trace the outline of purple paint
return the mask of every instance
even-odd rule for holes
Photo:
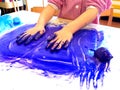
[[[18,45],[16,42],[16,37],[20,35],[22,33],[30,28],[31,28],[35,25],[25,25],[19,28],[18,28],[11,32],[4,35],[0,38],[0,47],[0,54],[1,62],[7,62],[11,63],[11,65],[15,63],[13,62],[18,62],[28,66],[28,67],[32,69],[33,68],[41,69],[45,71],[54,73],[55,74],[65,75],[66,74],[71,74],[71,73],[76,77],[80,77],[80,86],[82,87],[84,82],[86,82],[86,88],[89,89],[90,87],[90,83],[92,82],[94,88],[97,88],[98,84],[96,82],[104,77],[104,72],[108,71],[107,70],[106,67],[106,63],[99,62],[99,57],[97,60],[96,57],[95,58],[94,53],[98,48],[102,42],[104,38],[103,32],[98,32],[97,30],[93,29],[82,29],[75,33],[71,42],[68,47],[69,48],[63,48],[60,50],[56,50],[52,51],[48,48],[46,48],[46,47],[48,43],[48,37],[51,37],[55,31],[59,30],[63,27],[60,25],[56,26],[48,24],[45,28],[46,29],[46,33],[40,39],[36,41],[34,41],[28,45]],[[101,52],[97,52],[100,53],[102,57],[102,55]],[[111,56],[110,60],[112,58]],[[30,61],[32,62],[27,62]]]

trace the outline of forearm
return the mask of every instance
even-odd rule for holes
[[[96,8],[92,8],[87,10],[84,12],[84,13],[74,20],[65,26],[64,29],[69,30],[70,30],[71,34],[72,32],[73,34],[81,28],[92,22],[96,17],[98,13],[98,10]]]
[[[40,27],[38,26],[45,26],[48,21],[52,18],[56,10],[52,7],[49,5],[46,7],[45,8],[40,15],[40,16],[36,25],[36,26]]]

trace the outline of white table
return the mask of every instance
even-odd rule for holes
[[[45,90],[80,90],[79,82],[79,78],[77,78],[71,77],[69,80],[70,75],[57,75],[57,77],[56,78],[52,78],[55,76],[52,74],[50,74],[50,77],[45,77],[39,74],[43,73],[42,72],[42,70],[32,69],[26,69],[26,66],[24,66],[18,63],[14,64],[15,65],[11,68],[8,66],[10,66],[9,62],[8,64],[0,62],[0,90],[42,90],[40,89]],[[101,46],[107,47],[110,51],[114,57],[111,61],[110,67],[112,72],[106,73],[106,77],[104,79],[104,85],[103,87],[99,86],[98,90],[119,90],[120,88],[120,84],[119,86],[120,80],[120,44],[119,40],[120,36],[120,28],[117,28],[100,25],[91,24],[84,28],[89,28],[93,27],[98,29],[99,30],[104,30],[105,34],[105,39],[102,44]],[[38,19],[39,15],[38,13],[34,13],[25,11],[20,11],[18,12],[9,14],[13,17],[18,15],[23,23],[22,25],[36,23]],[[82,90],[86,90],[84,86]],[[92,86],[89,90],[93,90]]]

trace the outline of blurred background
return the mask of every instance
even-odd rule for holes
[[[21,10],[25,10],[29,11],[36,12],[40,13],[48,3],[47,4],[47,0],[0,0],[0,15],[9,14],[7,13],[15,12]],[[104,12],[103,13],[101,16],[100,20],[100,24],[105,25],[116,27],[120,28],[120,0],[112,0],[112,4],[111,9]]]

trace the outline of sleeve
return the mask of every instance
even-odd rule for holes
[[[112,0],[87,0],[87,4],[86,2],[87,6],[87,7],[92,6],[96,7],[99,11],[99,13],[103,12],[104,10],[109,9],[112,3]]]
[[[52,6],[52,7],[56,9],[60,9],[63,3],[63,0],[48,0],[48,4]]]

